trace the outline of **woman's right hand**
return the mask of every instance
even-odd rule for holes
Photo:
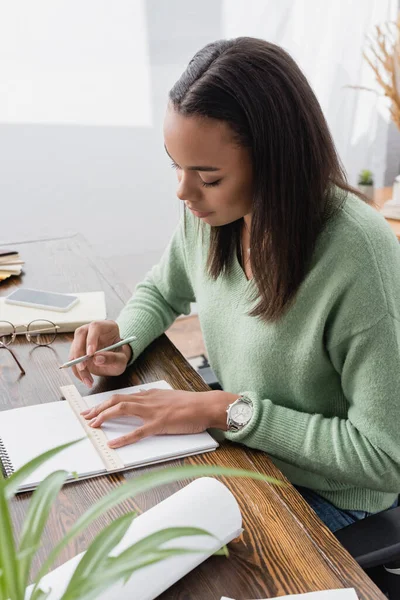
[[[69,355],[69,361],[85,355],[92,355],[99,349],[107,347],[120,341],[121,339],[118,325],[115,321],[107,320],[102,321],[95,321],[87,325],[79,327],[75,332]],[[114,351],[109,351],[97,354],[92,358],[73,366],[72,369],[76,377],[82,381],[88,387],[92,387],[93,383],[93,379],[92,374],[103,376],[116,376],[123,373],[132,355],[132,351],[129,345],[125,344]]]

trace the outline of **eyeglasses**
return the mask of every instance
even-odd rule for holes
[[[60,327],[52,322],[47,320],[34,320],[27,325],[15,326],[10,322],[6,321],[0,321],[0,348],[6,349],[11,353],[21,372],[24,376],[25,371],[19,362],[14,352],[9,347],[15,340],[17,335],[25,335],[27,341],[33,343],[37,346],[48,346],[53,343],[57,335],[57,331]],[[25,331],[16,331],[20,327],[24,327]]]

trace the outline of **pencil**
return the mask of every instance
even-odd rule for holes
[[[131,336],[112,345],[98,350],[91,355],[86,355],[73,360],[67,362],[60,366],[59,369],[67,368],[73,366],[90,358],[99,353],[113,350],[125,344],[127,344],[137,339],[136,336]]]

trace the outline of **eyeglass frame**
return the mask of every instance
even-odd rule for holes
[[[25,335],[28,342],[32,342],[36,346],[49,346],[56,340],[57,331],[61,327],[46,319],[35,319],[28,324],[15,325],[9,321],[0,319],[0,323],[6,323],[12,327],[13,331],[10,342],[6,344],[0,340],[0,348],[3,348],[9,351],[12,356],[17,364],[20,370],[22,375],[25,375],[26,373],[13,351],[9,346],[15,342],[17,335]],[[54,339],[49,342],[45,344],[38,344],[31,339],[31,335],[29,332],[29,326],[36,322],[50,323],[54,327],[55,331]],[[20,331],[22,332],[15,331],[19,327],[25,327],[27,331]],[[40,333],[47,330],[39,330],[34,333]],[[1,332],[0,333],[0,337],[2,337]]]

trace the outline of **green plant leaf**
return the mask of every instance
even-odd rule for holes
[[[114,569],[117,568],[114,579],[118,573],[125,573],[125,583],[130,577],[133,569],[142,560],[149,560],[153,555],[167,557],[169,556],[168,550],[176,550],[180,553],[204,553],[204,549],[188,548],[161,548],[161,546],[167,542],[184,537],[190,537],[199,535],[213,537],[216,541],[217,539],[214,535],[201,528],[189,527],[173,527],[160,530],[149,535],[138,542],[132,545],[115,557],[112,557],[112,562]],[[112,570],[108,564],[104,572],[106,572],[112,577]],[[216,552],[222,551],[222,554],[227,555],[223,547]],[[101,574],[99,580],[101,580]]]
[[[60,490],[68,476],[68,471],[55,471],[43,480],[32,495],[22,529],[18,551],[19,565],[19,582],[21,589],[25,589],[28,583],[29,574],[34,551],[40,546],[41,537],[53,504]]]
[[[65,449],[81,441],[86,438],[82,438],[59,446],[47,451],[36,457],[24,465],[4,481],[6,498],[9,499],[13,497],[24,480],[40,466],[53,456]]]
[[[35,600],[46,600],[50,594],[51,592],[51,588],[46,592],[45,592],[41,589],[39,587],[36,591],[35,596]],[[33,600],[33,596],[32,597],[31,595],[30,600]]]
[[[283,486],[287,484],[274,478],[256,472],[239,469],[205,465],[198,465],[194,466],[182,466],[172,467],[154,472],[146,473],[124,483],[102,498],[74,523],[69,531],[50,553],[36,577],[36,587],[41,579],[48,571],[55,559],[64,547],[79,533],[105,512],[134,495],[164,484],[193,477],[210,476],[246,477]]]
[[[159,551],[159,546],[167,542],[177,538],[198,535],[207,536],[217,538],[205,530],[200,528],[190,527],[172,527],[160,530],[149,535],[134,544],[119,554],[118,559],[120,563],[133,561],[144,554],[155,550]]]
[[[373,172],[367,169],[363,169],[359,174],[358,183],[358,185],[373,185]]]
[[[0,581],[1,588],[1,596],[6,599],[15,600],[21,600],[23,597],[23,591],[19,588],[18,571],[18,564],[15,545],[13,527],[8,504],[5,492],[5,481],[0,481],[0,567],[2,574]]]
[[[214,553],[215,556],[225,556],[227,559],[229,556],[229,550],[227,546],[226,545],[219,549],[215,552]]]
[[[24,549],[22,552],[17,551],[17,559],[20,560],[25,559],[25,557],[33,554],[36,552],[39,546],[34,546],[32,547]]]
[[[112,549],[120,542],[136,515],[135,513],[129,513],[120,517],[102,530],[95,538],[80,561],[73,575],[65,592],[65,598],[68,598],[71,591],[75,588],[79,588],[88,577],[95,572],[100,572]]]
[[[213,556],[224,556],[225,558],[229,558],[229,551],[228,546],[222,546],[222,548],[220,548],[213,553]],[[202,552],[204,551],[199,549],[197,550],[193,548],[190,551],[190,553],[194,553],[195,554],[198,552]],[[125,583],[127,583],[131,576],[130,572],[128,574],[125,578],[124,584]]]
[[[159,546],[176,538],[200,535],[205,535],[213,537],[210,533],[200,528],[186,527],[174,527],[158,531],[144,538],[123,551],[117,557],[108,557],[107,553],[121,540],[115,540],[115,545],[108,541],[105,529],[96,539],[99,543],[103,540],[107,540],[108,546],[100,560],[96,562],[96,555],[81,570],[80,568],[87,555],[81,560],[63,596],[63,600],[71,600],[84,597],[85,589],[92,590],[95,585],[97,589],[105,589],[116,582],[125,579],[125,583],[130,577],[137,564],[149,560],[165,558],[171,555],[164,551],[173,550],[179,553],[199,553],[205,550],[190,548],[180,548],[164,549]],[[106,582],[102,577],[105,576]]]
[[[175,548],[157,548],[149,549],[147,553],[140,554],[133,560],[129,562],[121,561],[119,556],[115,557],[110,557],[104,568],[103,572],[97,575],[98,586],[103,590],[105,586],[109,587],[108,578],[112,579],[112,584],[125,578],[125,581],[128,581],[133,572],[148,564],[179,555],[198,554],[202,551],[198,549],[177,547]]]
[[[132,574],[132,567],[136,564],[139,559],[142,560],[144,556],[158,554],[160,551],[159,545],[177,537],[193,535],[211,535],[203,530],[195,528],[172,528],[152,534],[128,548],[115,557],[106,556],[112,547],[107,548],[107,553],[103,556],[101,561],[96,565],[94,561],[91,561],[91,569],[86,568],[81,572],[79,577],[75,578],[75,572],[62,599],[69,600],[80,597],[84,589],[88,584],[88,578],[91,579],[90,590],[95,584],[102,589],[105,589],[128,574]],[[179,549],[180,551],[193,552],[198,552],[198,550],[186,549]],[[105,582],[103,577],[105,574]]]
[[[4,595],[4,586],[3,575],[3,571],[0,567],[0,600],[7,600]]]
[[[198,550],[189,550],[186,548],[176,548],[172,549],[160,549],[151,551],[146,555],[140,557],[133,563],[122,566],[119,562],[118,557],[109,557],[101,572],[92,573],[92,575],[82,582],[82,585],[70,591],[69,596],[63,595],[61,600],[91,600],[97,598],[99,593],[122,580],[126,583],[135,571],[149,565],[166,559],[173,556],[198,553]]]

